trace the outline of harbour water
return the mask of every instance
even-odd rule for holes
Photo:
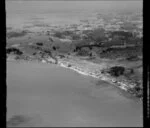
[[[125,126],[123,127],[132,126],[142,126],[142,104],[134,99],[126,97],[126,96],[121,94],[119,89],[107,83],[100,81],[98,85],[94,84],[95,79],[89,76],[85,76],[77,73],[71,70],[55,65],[50,64],[33,62],[29,63],[25,62],[8,62],[7,65],[7,120],[9,120],[14,116],[19,116],[27,118],[27,119],[14,125],[17,126],[65,126],[100,126],[98,127],[111,126],[117,127]]]

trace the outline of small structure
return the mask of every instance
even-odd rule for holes
[[[46,63],[46,61],[44,60],[42,60],[42,63]]]
[[[57,60],[53,58],[49,57],[48,59],[47,57],[47,62],[55,64],[57,63]]]

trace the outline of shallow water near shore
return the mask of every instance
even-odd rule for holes
[[[130,99],[120,94],[118,89],[104,82],[99,82],[98,87],[93,83],[94,79],[90,77],[79,74],[69,69],[63,68],[56,65],[33,62],[29,63],[25,62],[7,62],[7,115],[8,125],[11,126],[50,126],[50,127],[61,126],[67,127],[68,126],[97,126],[101,127],[122,126],[142,126],[142,104],[132,99]]]

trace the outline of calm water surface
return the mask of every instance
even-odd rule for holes
[[[11,126],[63,126],[97,126],[101,127],[106,126],[142,126],[142,104],[132,99],[126,97],[120,94],[118,89],[108,84],[103,82],[102,82],[97,88],[93,82],[93,78],[81,75],[71,70],[59,67],[55,65],[32,63],[27,63],[23,62],[21,63],[11,62],[7,62],[7,107],[8,111],[7,114],[7,118],[11,123],[8,124]],[[13,116],[16,122],[14,125],[13,121],[14,120],[10,121]]]

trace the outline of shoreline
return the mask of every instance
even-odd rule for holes
[[[116,83],[117,82],[113,79],[111,79],[103,74],[96,74],[91,72],[87,72],[78,67],[73,67],[75,66],[67,67],[69,66],[62,63],[59,63],[59,66],[70,69],[77,72],[78,73],[83,75],[90,76],[94,78],[95,78],[109,82],[109,83],[114,85],[115,84],[113,83],[118,84],[123,84],[120,86],[115,85],[116,86],[123,90],[127,91],[127,85],[126,85],[122,83]]]
[[[58,63],[53,65],[57,65],[57,66],[70,69],[82,75],[89,76],[90,76],[97,79],[105,81],[121,89],[122,90],[123,90],[128,93],[131,94],[129,90],[130,89],[132,88],[130,84],[129,86],[129,83],[124,83],[126,82],[119,81],[116,79],[101,73],[96,73],[93,71],[86,71],[85,69],[75,65],[75,64],[65,61],[58,60]],[[22,60],[23,59],[19,60],[11,59],[12,60],[8,59],[7,58],[7,62],[20,62],[20,61],[24,62],[28,62],[28,63],[32,62],[43,63],[48,64],[52,64],[54,63],[49,63],[45,61],[45,62],[40,61],[36,60],[33,61],[29,60],[30,61]],[[136,95],[133,94],[133,96],[137,97],[136,96]],[[141,100],[142,102],[142,98],[138,98]],[[68,66],[69,65],[71,66]]]
[[[9,80],[8,84],[9,88],[9,115],[8,122],[16,115],[20,115],[24,117],[29,116],[35,113],[38,117],[41,116],[44,121],[44,125],[46,120],[50,118],[51,121],[51,115],[55,114],[59,118],[58,122],[65,117],[69,119],[61,121],[71,122],[76,116],[77,109],[82,117],[88,121],[91,120],[91,126],[93,121],[97,118],[101,119],[106,114],[108,118],[108,123],[110,118],[109,119],[110,114],[117,110],[118,115],[116,119],[120,120],[120,113],[123,121],[124,121],[124,113],[125,115],[128,111],[129,117],[126,116],[129,121],[134,124],[129,118],[135,111],[135,116],[133,119],[137,118],[137,113],[139,113],[139,120],[140,120],[142,109],[141,102],[138,100],[132,97],[125,92],[114,86],[104,82],[100,80],[98,82],[95,78],[80,75],[71,70],[62,68],[58,65],[43,63],[32,61],[27,62],[25,61],[20,61],[19,63],[15,62],[11,62],[8,64]],[[12,99],[13,100],[18,103],[22,102],[20,107],[18,104],[13,104]],[[56,117],[52,117],[52,121],[55,124]],[[26,110],[26,107],[21,107],[27,104],[27,108],[31,108]],[[91,119],[86,116],[91,115],[92,113]],[[18,114],[18,109],[21,109],[19,113]],[[26,112],[30,114],[25,115]],[[17,81],[13,81],[15,78]],[[16,89],[18,90],[16,95]],[[68,118],[68,112],[70,112]],[[44,109],[42,108],[44,104]],[[27,111],[30,110],[31,112]],[[66,115],[63,114],[66,113]],[[115,120],[114,123],[115,126]]]
[[[120,81],[116,79],[118,78],[114,78],[110,76],[104,75],[106,74],[99,73],[97,74],[93,72],[89,72],[85,71],[78,67],[73,66],[69,67],[67,67],[69,66],[62,63],[60,61],[59,64],[60,62],[59,66],[70,69],[82,75],[90,76],[97,79],[105,81],[111,84],[112,85],[117,86],[115,87],[119,88],[124,91],[139,99],[141,101],[144,99],[140,97],[141,98],[137,97],[136,93],[134,93],[131,91],[129,90],[131,89],[135,88],[133,87],[135,86],[130,84],[130,83],[124,81]]]

